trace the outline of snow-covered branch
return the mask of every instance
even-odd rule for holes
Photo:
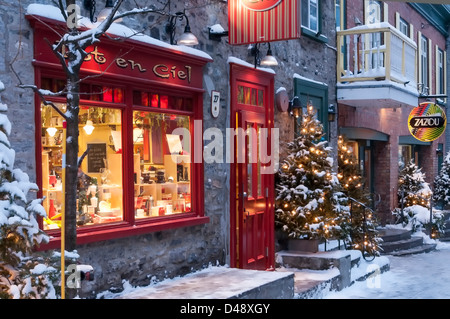
[[[48,106],[48,105],[52,107],[55,111],[65,119],[67,119],[66,115],[59,109],[57,105],[56,105],[52,102],[47,100],[44,96],[60,96],[65,92],[61,91],[57,92],[52,92],[48,90],[40,89],[35,85],[28,85],[20,84],[19,87],[22,88],[27,89],[31,89],[36,93],[38,94],[44,104],[44,105]]]
[[[61,37],[61,39],[58,44],[59,47],[63,44],[75,43],[84,49],[93,44],[99,41],[99,38],[107,32],[113,22],[128,16],[140,14],[145,14],[152,13],[161,15],[166,16],[176,16],[168,12],[164,11],[164,8],[158,9],[153,6],[140,8],[136,8],[122,13],[118,13],[118,10],[124,0],[116,0],[110,14],[100,24],[93,28],[81,32],[77,34],[72,34],[68,33]],[[64,9],[60,7],[61,11]]]

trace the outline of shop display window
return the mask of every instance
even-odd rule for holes
[[[184,141],[182,135],[173,133],[175,129],[184,129],[189,130],[190,122],[190,117],[185,115],[139,111],[133,111],[133,141],[134,163],[134,198],[135,218],[139,219],[160,217],[191,212],[191,160],[190,140]]]
[[[122,149],[122,119],[121,110],[103,107],[81,106],[79,114],[79,158],[86,152],[87,153],[79,169],[79,176],[77,200],[77,227],[115,222],[123,220]],[[42,188],[45,199],[43,203],[48,215],[44,220],[44,229],[58,229],[61,225],[61,206],[64,200],[62,189],[63,182],[62,178],[63,138],[63,118],[50,106],[41,104],[41,112],[42,130],[41,134],[42,148]],[[57,105],[64,113],[66,107],[63,103]]]

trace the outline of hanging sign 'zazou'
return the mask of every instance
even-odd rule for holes
[[[408,118],[408,127],[411,134],[417,139],[424,142],[428,142],[433,141],[440,137],[445,130],[447,121],[446,117],[445,112],[441,107],[434,103],[430,102],[424,102],[419,105],[412,110]]]

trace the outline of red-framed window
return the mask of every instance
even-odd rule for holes
[[[83,83],[80,88],[79,141],[79,156],[89,149],[79,171],[77,210],[77,243],[83,243],[209,222],[203,211],[203,163],[194,163],[194,121],[202,119],[202,92],[153,86],[151,90],[144,86],[140,88],[137,83],[123,84],[113,80]],[[37,148],[38,182],[41,186],[40,196],[45,196],[44,204],[48,217],[42,220],[42,228],[55,238],[48,246],[56,246],[60,235],[60,208],[63,200],[61,171],[62,157],[62,117],[50,106],[45,106],[36,98],[36,141],[42,148]],[[63,88],[64,80],[55,76],[52,72],[46,74],[45,70],[37,69],[36,81],[42,88],[57,91]],[[47,97],[65,112],[65,97],[54,98]],[[173,134],[175,129],[187,131],[188,135]]]

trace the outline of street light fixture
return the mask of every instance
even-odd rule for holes
[[[185,45],[190,46],[197,45],[198,41],[197,37],[191,32],[190,26],[188,18],[184,12],[176,12],[174,16],[169,19],[169,23],[166,26],[166,31],[170,37],[170,44],[174,45],[175,44]],[[174,38],[176,27],[176,21],[178,20],[182,21],[184,17],[186,20],[186,24],[184,32],[178,40],[179,41],[175,41]]]
[[[290,115],[296,118],[297,118],[301,117],[303,112],[302,107],[302,105],[299,97],[297,96],[296,96],[290,101],[289,102],[289,106],[288,111]]]

